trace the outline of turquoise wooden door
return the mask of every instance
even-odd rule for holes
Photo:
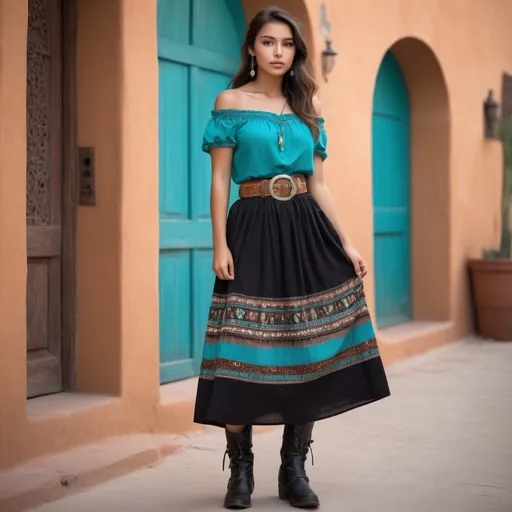
[[[411,319],[410,253],[410,105],[406,83],[399,65],[394,56],[388,52],[383,60],[377,76],[373,104],[372,145],[373,189],[374,256],[376,295],[376,316],[378,326],[383,327],[401,323]]]
[[[159,185],[160,273],[159,277],[160,355],[160,379],[162,383],[189,377],[198,374],[207,318],[214,278],[212,270],[212,245],[209,196],[211,177],[210,157],[200,151],[203,131],[217,94],[227,86],[238,67],[240,47],[245,27],[245,17],[238,0],[158,0],[159,119]],[[233,188],[232,200],[238,192]]]

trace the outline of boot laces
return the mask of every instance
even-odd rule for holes
[[[313,467],[314,465],[314,455],[312,445],[314,441],[315,440],[311,439],[306,442],[306,443],[302,445],[298,445],[299,450],[298,450],[300,454],[304,457],[304,461],[307,460],[307,456],[310,451],[311,455],[311,462]]]
[[[224,472],[225,470],[225,466],[226,456],[229,456],[229,464],[228,469],[232,468],[235,460],[241,461],[242,457],[242,453],[235,450],[231,450],[227,449],[226,450],[224,454],[222,468]]]
[[[225,466],[226,456],[229,456],[229,464],[228,469],[231,469],[236,466],[239,471],[243,469],[241,468],[250,462],[244,459],[244,453],[236,451],[231,452],[228,448],[226,450],[223,457],[222,470],[225,471]]]
[[[314,454],[312,446],[315,440],[311,439],[304,444],[300,444],[297,440],[295,442],[295,446],[297,450],[296,455],[298,455],[302,456],[304,461],[307,460],[307,456],[310,451],[311,455],[311,462],[313,467],[314,465]]]
[[[312,445],[314,442],[314,440],[312,439],[310,439],[307,444],[307,449],[311,452],[311,456],[312,466],[314,466],[314,455]],[[307,455],[307,452],[306,453]]]

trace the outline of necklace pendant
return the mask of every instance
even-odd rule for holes
[[[281,134],[279,134],[278,139],[278,143],[280,151],[283,151],[284,147],[284,143],[283,138]]]

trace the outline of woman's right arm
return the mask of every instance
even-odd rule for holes
[[[212,172],[211,195],[211,213],[213,236],[213,246],[214,250],[213,267],[214,272],[220,279],[227,280],[234,280],[234,265],[232,255],[227,245],[226,232],[226,225],[231,179],[231,165],[233,148],[228,147],[211,148]]]
[[[216,147],[210,149],[211,160],[212,164],[212,172],[211,193],[210,197],[214,255],[213,260],[213,269],[218,278],[225,280],[234,280],[234,264],[232,255],[227,244],[226,231],[226,225],[230,191],[233,147]],[[232,90],[227,90],[220,93],[215,102],[215,109],[220,109],[235,108],[236,96]]]

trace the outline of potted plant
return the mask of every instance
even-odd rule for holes
[[[502,208],[502,228],[501,241],[499,250],[484,250],[482,259],[473,259],[469,261],[469,268],[476,321],[476,330],[483,337],[501,341],[512,341],[512,118],[502,119],[501,128],[501,139],[503,150],[503,185]]]

